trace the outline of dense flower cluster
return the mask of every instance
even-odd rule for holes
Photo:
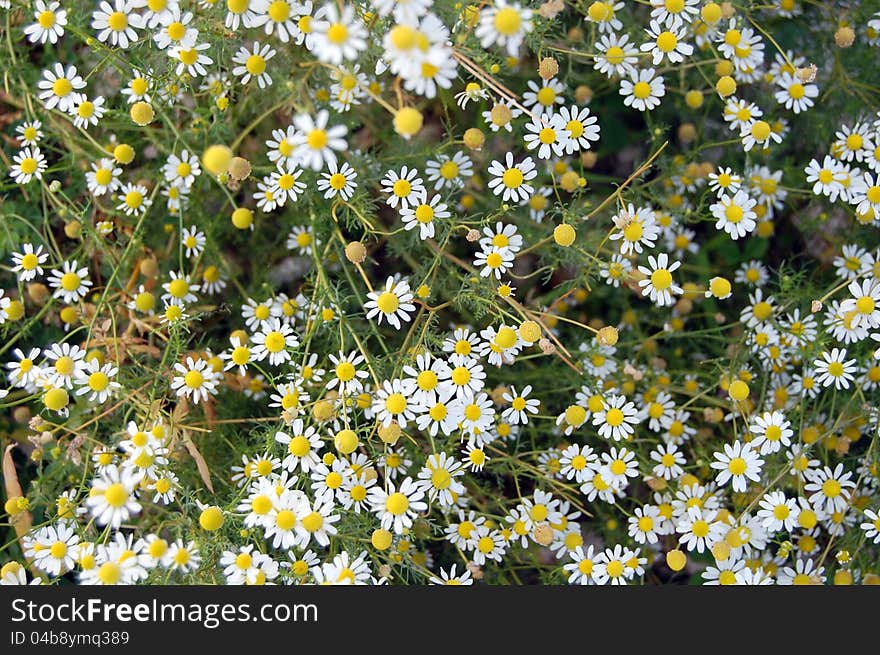
[[[779,585],[880,582],[880,237],[879,15],[862,3],[765,2],[755,6],[699,0],[456,3],[427,0],[103,0],[95,2],[0,0],[5,90],[0,95],[4,142],[0,244],[0,399],[5,495],[1,583],[451,584],[500,583]]]

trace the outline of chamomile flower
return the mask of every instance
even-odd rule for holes
[[[330,355],[329,358],[334,367],[332,376],[325,386],[329,390],[336,388],[342,395],[357,395],[363,388],[362,380],[368,377],[369,373],[364,370],[358,370],[358,366],[364,362],[364,357],[355,350],[346,355],[343,351],[339,351],[338,355]]]
[[[652,41],[642,44],[640,48],[642,52],[650,52],[653,58],[652,62],[654,66],[658,66],[666,59],[670,63],[678,63],[682,61],[693,53],[693,47],[683,41],[687,33],[686,29],[681,26],[672,26],[668,25],[661,27],[657,20],[652,20],[645,31]]]
[[[629,73],[629,77],[621,80],[619,93],[624,97],[624,105],[642,111],[652,110],[660,105],[660,100],[665,94],[665,85],[662,76],[658,76],[653,68],[634,70]]]
[[[539,159],[548,159],[552,156],[560,157],[567,149],[571,136],[566,127],[566,122],[560,114],[547,115],[543,114],[540,119],[535,117],[525,125],[526,133],[524,137],[526,149],[531,150],[538,149],[536,154]]]
[[[846,349],[833,348],[830,352],[823,351],[820,358],[816,359],[813,364],[816,372],[816,383],[824,387],[834,386],[836,390],[848,389],[857,370],[856,359],[846,359],[847,353]]]
[[[599,427],[598,433],[601,437],[618,441],[630,438],[639,422],[638,411],[633,402],[629,401],[622,395],[610,395],[604,399],[603,408],[593,413],[592,424]]]
[[[115,465],[110,465],[92,480],[90,492],[84,503],[99,527],[108,525],[117,530],[123,522],[141,511],[141,505],[137,502],[136,489],[136,481],[128,471],[118,469]]]
[[[434,183],[435,190],[439,191],[445,188],[453,190],[463,188],[465,179],[473,176],[473,167],[472,160],[464,152],[458,151],[451,157],[442,153],[437,155],[437,160],[427,160],[425,171],[427,180]]]
[[[48,167],[44,156],[38,147],[25,147],[13,156],[13,164],[9,170],[9,174],[17,184],[27,184],[33,179],[41,180]]]
[[[474,33],[480,41],[483,48],[488,48],[494,45],[504,48],[510,56],[516,57],[526,34],[532,30],[532,10],[522,7],[519,3],[506,0],[494,0],[493,4],[482,8],[480,12],[479,21]]]
[[[155,28],[153,39],[160,50],[164,50],[176,45],[186,46],[194,44],[198,36],[198,30],[189,26],[194,16],[191,12],[182,13],[178,5],[175,3],[147,19],[149,27]]]
[[[760,455],[766,455],[778,452],[781,448],[790,446],[793,431],[790,427],[790,423],[780,411],[766,412],[754,418],[754,422],[749,429],[756,436],[749,444],[754,448],[760,447]]]
[[[72,526],[66,522],[61,521],[53,525],[47,525],[33,533],[34,550],[29,556],[38,569],[51,576],[58,576],[74,568],[78,554],[78,544],[80,540]]]
[[[40,120],[32,120],[19,124],[16,128],[16,132],[21,146],[35,146],[43,139],[42,124]]]
[[[474,265],[481,268],[480,273],[480,277],[486,277],[493,276],[499,280],[509,270],[516,255],[511,250],[505,247],[500,248],[495,246],[491,246],[482,250],[475,256]]]
[[[723,451],[716,451],[713,456],[716,460],[709,465],[720,472],[715,477],[717,485],[724,485],[730,480],[734,491],[745,492],[749,481],[760,482],[760,473],[764,464],[764,460],[760,459],[758,452],[749,444],[736,440],[733,444],[724,444]]]
[[[612,219],[616,228],[609,237],[611,241],[621,241],[620,248],[620,255],[629,255],[643,252],[643,247],[653,248],[657,239],[660,235],[661,229],[657,223],[655,212],[649,208],[639,207],[638,209],[630,204],[615,215]]]
[[[198,298],[195,294],[200,291],[199,285],[193,284],[189,276],[172,270],[169,274],[170,280],[162,285],[162,289],[166,292],[162,295],[162,299],[172,303],[187,304],[196,302]]]
[[[383,318],[391,325],[397,329],[401,329],[401,321],[408,322],[412,319],[410,314],[416,310],[415,306],[411,302],[414,297],[406,280],[396,281],[393,276],[389,276],[383,289],[368,292],[368,300],[364,305],[367,319],[376,318],[377,323],[381,325]]]
[[[21,250],[14,252],[12,256],[12,271],[18,274],[18,279],[23,282],[26,282],[36,278],[37,275],[43,275],[43,270],[42,265],[48,260],[48,253],[44,252],[42,245],[38,245],[35,249],[32,243],[24,243]]]
[[[95,357],[87,361],[84,368],[76,371],[77,376],[75,383],[79,387],[76,392],[77,396],[89,395],[87,400],[92,403],[101,404],[105,402],[123,386],[114,379],[118,373],[118,368],[109,362],[102,365]]]
[[[387,481],[385,488],[376,485],[369,490],[368,499],[374,513],[379,519],[383,529],[390,530],[397,534],[402,534],[406,528],[411,528],[414,520],[419,513],[427,509],[427,504],[422,500],[425,495],[421,485],[406,476],[399,486]]]
[[[725,193],[720,196],[719,201],[710,206],[710,210],[717,221],[715,225],[716,229],[726,232],[734,240],[747,236],[753,231],[757,224],[757,213],[753,210],[758,201],[748,196],[744,191],[738,190],[732,197]]]
[[[166,161],[163,167],[163,173],[166,181],[172,184],[184,187],[190,187],[194,184],[195,180],[201,173],[201,167],[198,158],[184,149],[179,155],[171,154]]]
[[[238,64],[232,71],[233,75],[241,77],[241,83],[246,84],[254,77],[260,89],[264,89],[272,84],[272,79],[266,71],[268,61],[276,54],[276,50],[268,44],[261,44],[255,40],[251,49],[242,46],[232,58],[233,63]]]
[[[420,239],[425,240],[435,237],[435,228],[434,219],[445,219],[451,216],[446,204],[442,202],[440,194],[436,194],[430,199],[425,196],[424,201],[401,210],[401,218],[407,231],[418,227]]]
[[[152,203],[148,190],[145,186],[138,184],[128,183],[121,186],[117,198],[120,201],[116,208],[129,216],[139,216],[143,214],[148,210]]]
[[[356,171],[345,161],[339,168],[335,159],[327,162],[327,172],[322,172],[316,184],[318,189],[324,192],[324,199],[330,199],[334,198],[338,195],[343,201],[347,201],[351,199],[358,185],[356,181],[357,175]]]
[[[681,262],[677,261],[670,263],[667,253],[661,253],[656,257],[649,255],[649,267],[639,266],[638,271],[648,277],[638,282],[643,295],[650,296],[651,300],[661,307],[671,305],[675,302],[673,296],[682,294],[683,290],[673,280],[672,273],[680,267]]]
[[[762,520],[762,526],[771,534],[782,531],[792,532],[798,525],[798,518],[800,511],[796,498],[786,498],[783,491],[773,491],[764,494],[759,503],[760,508],[757,513],[757,517]]]
[[[813,98],[817,97],[819,92],[818,87],[814,84],[805,84],[796,77],[790,73],[786,72],[774,81],[781,89],[775,93],[775,98],[779,103],[784,105],[786,109],[790,109],[796,114],[806,110],[813,106],[814,103]]]
[[[658,462],[652,469],[652,474],[656,477],[666,480],[671,480],[679,478],[683,472],[683,465],[687,464],[684,455],[679,450],[677,445],[673,443],[665,443],[660,445],[650,453],[651,460]]]
[[[134,11],[135,6],[133,0],[115,0],[112,5],[105,0],[100,2],[97,9],[93,12],[91,25],[93,29],[98,30],[97,36],[98,40],[123,49],[128,48],[130,44],[136,42],[139,38],[136,30],[144,27],[143,18]]]
[[[61,269],[56,269],[51,272],[49,278],[49,286],[55,289],[53,296],[69,304],[77,303],[87,295],[92,284],[86,267],[79,268],[77,259],[63,262]]]
[[[865,536],[868,540],[872,540],[874,544],[880,544],[880,514],[877,510],[867,509],[863,513],[868,520],[861,523],[859,527],[865,532]]]
[[[465,471],[460,462],[443,452],[430,455],[427,459],[423,468],[419,471],[418,479],[422,484],[431,502],[437,501],[441,507],[449,507],[453,506],[455,498],[465,493],[465,487],[457,478],[463,476]]]
[[[253,353],[255,359],[260,360],[268,358],[269,364],[275,367],[291,360],[291,350],[299,346],[299,341],[292,328],[287,322],[282,323],[279,318],[275,317],[263,323],[258,331],[253,335],[252,340],[254,344]]]
[[[175,363],[174,368],[176,373],[172,379],[171,388],[179,396],[191,399],[194,404],[207,400],[209,396],[215,394],[218,382],[217,375],[204,359],[195,360],[188,356],[184,363]]]
[[[626,34],[619,35],[613,33],[602,34],[596,44],[597,54],[594,61],[594,68],[610,78],[628,75],[636,70],[639,54],[639,50]]]
[[[493,177],[488,184],[489,188],[493,190],[494,194],[502,196],[502,201],[520,203],[526,202],[535,189],[527,183],[538,175],[531,157],[527,157],[520,162],[514,164],[514,154],[507,151],[504,163],[494,159],[489,166],[488,173]]]
[[[311,21],[312,53],[322,62],[338,65],[345,61],[355,61],[367,47],[367,32],[365,26],[355,14],[355,6],[347,5],[341,8],[334,3],[325,3],[323,7],[321,18]]]
[[[81,89],[85,88],[86,84],[82,77],[78,74],[75,66],[69,64],[66,68],[60,63],[56,63],[52,69],[43,70],[43,79],[37,82],[37,86],[40,90],[39,97],[44,103],[45,109],[52,109],[57,107],[59,111],[67,113],[72,107],[75,101],[79,99]]]
[[[740,135],[743,145],[743,150],[747,152],[751,151],[756,145],[761,147],[762,150],[767,150],[773,142],[778,143],[782,143],[782,136],[772,130],[772,126],[766,120],[757,120],[750,124],[741,128]]]
[[[388,171],[382,181],[382,191],[389,194],[386,203],[393,208],[398,208],[402,211],[426,202],[427,194],[418,170],[404,165],[399,173],[393,170]]]
[[[213,59],[207,55],[201,53],[211,47],[209,43],[194,43],[190,44],[182,44],[174,46],[166,51],[169,57],[177,62],[175,69],[175,75],[180,76],[186,73],[193,78],[206,75],[207,71],[206,67],[214,63]]]
[[[35,22],[26,26],[24,32],[31,43],[50,43],[54,45],[64,34],[64,28],[67,24],[67,11],[60,8],[60,3],[56,1],[46,2],[42,0],[36,0],[34,7],[34,16]]]

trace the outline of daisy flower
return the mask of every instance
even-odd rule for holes
[[[35,22],[26,26],[24,32],[31,43],[48,43],[54,44],[64,35],[64,28],[67,24],[67,11],[60,8],[60,2],[52,1],[47,3],[42,0],[36,0],[34,7],[34,16]]]
[[[53,296],[57,298],[61,298],[63,302],[70,304],[76,303],[87,295],[92,283],[88,278],[88,271],[86,267],[78,268],[77,260],[63,262],[61,270],[56,269],[51,272],[48,282],[50,287],[55,289]]]
[[[402,534],[406,528],[411,528],[414,520],[419,514],[427,509],[427,504],[422,500],[425,494],[420,484],[414,481],[409,477],[405,477],[398,487],[392,482],[386,482],[386,488],[375,486],[370,489],[368,499],[374,513],[380,520],[382,529],[391,530],[397,534]]]
[[[522,7],[519,3],[506,0],[494,0],[494,4],[483,8],[480,12],[479,21],[474,33],[480,41],[483,48],[488,48],[496,44],[500,47],[505,48],[510,56],[516,57],[526,34],[532,30],[532,10]]]
[[[715,480],[718,485],[722,486],[732,480],[732,487],[735,492],[746,492],[748,481],[760,482],[760,473],[765,461],[760,459],[759,455],[751,446],[740,441],[736,441],[732,444],[724,444],[724,449],[713,454],[715,461],[710,464],[711,468],[718,470]]]
[[[511,201],[518,203],[526,202],[534,191],[533,187],[527,183],[538,175],[531,157],[527,157],[522,161],[515,164],[513,153],[507,152],[505,158],[505,164],[497,160],[492,161],[487,171],[493,177],[488,184],[489,188],[493,190],[494,194],[502,196],[502,201],[506,202]]]
[[[193,360],[189,355],[184,363],[175,363],[174,370],[178,373],[172,377],[171,390],[176,392],[176,396],[185,397],[191,399],[193,403],[197,404],[201,401],[206,401],[209,395],[215,394],[218,382],[217,375],[204,359]]]
[[[654,109],[660,105],[660,100],[665,94],[665,85],[662,76],[657,76],[653,68],[630,71],[628,79],[621,79],[619,92],[624,98],[624,105],[642,111]]]
[[[639,285],[642,289],[642,295],[650,296],[651,300],[661,307],[674,304],[674,295],[680,295],[684,292],[673,280],[672,273],[680,267],[681,262],[675,261],[670,264],[668,254],[661,253],[655,258],[652,254],[648,257],[649,267],[639,266],[638,270],[648,278],[639,281]]]

